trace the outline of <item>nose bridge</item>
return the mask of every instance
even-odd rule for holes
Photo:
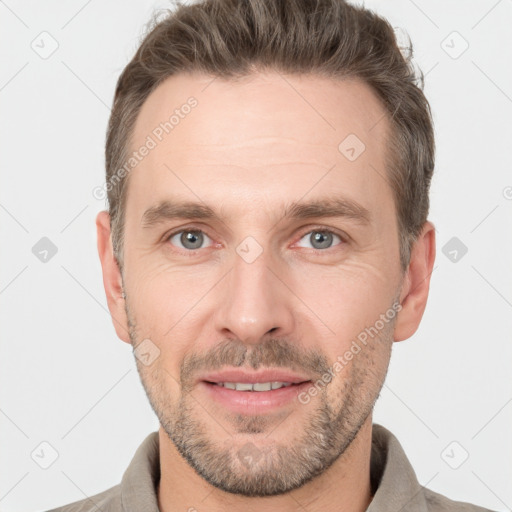
[[[257,343],[270,331],[283,335],[288,333],[293,327],[293,317],[285,287],[277,277],[276,264],[269,250],[261,245],[252,237],[247,237],[237,246],[232,260],[233,264],[232,269],[224,283],[223,290],[219,298],[219,307],[217,317],[217,329],[221,331],[223,335],[230,333],[245,343]]]

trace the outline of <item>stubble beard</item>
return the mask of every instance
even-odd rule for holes
[[[173,403],[167,382],[174,378],[157,363],[147,367],[136,358],[137,369],[152,408],[169,438],[180,454],[201,477],[215,487],[229,493],[251,497],[263,497],[280,495],[301,487],[328,469],[337,460],[344,455],[372,411],[386,377],[393,338],[393,320],[354,357],[350,364],[343,368],[311,401],[311,413],[306,416],[302,413],[298,422],[296,409],[283,418],[267,415],[258,416],[209,414],[206,420],[199,416],[207,414],[192,394],[193,386],[181,379],[179,399]],[[293,350],[293,345],[283,345],[280,339],[272,339],[260,345],[250,353],[240,343],[229,353],[238,355],[230,360],[232,366],[241,366],[248,360],[254,368],[276,362],[288,350]],[[125,303],[132,347],[137,347],[136,325]],[[375,361],[383,351],[386,363],[375,369]],[[283,443],[270,441],[280,433],[287,441]],[[312,366],[325,365],[326,361],[322,355]],[[220,431],[225,440],[220,442],[214,431]],[[306,407],[300,403],[293,408]],[[288,366],[282,361],[277,366]]]

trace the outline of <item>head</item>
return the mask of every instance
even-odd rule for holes
[[[370,11],[338,0],[325,1],[239,2],[218,0],[180,6],[151,30],[119,79],[107,137],[106,155],[109,210],[98,214],[98,245],[109,307],[118,336],[151,356],[135,359],[142,382],[162,428],[180,453],[205,480],[225,491],[250,496],[280,494],[303,485],[342,458],[370,415],[385,379],[393,342],[408,338],[416,331],[424,311],[435,254],[434,227],[427,219],[429,205],[428,192],[434,164],[434,141],[430,110],[408,56],[398,46],[391,25]],[[294,399],[265,412],[232,410],[214,399],[205,378],[213,372],[237,368],[252,371],[273,368],[295,372],[307,382]],[[253,462],[246,465],[246,451]]]

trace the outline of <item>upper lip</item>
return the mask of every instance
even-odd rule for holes
[[[252,372],[236,368],[231,369],[227,369],[217,372],[208,373],[200,377],[198,381],[203,381],[219,383],[229,382],[238,383],[254,383],[277,382],[283,382],[296,384],[309,381],[310,378],[287,369],[271,368]]]

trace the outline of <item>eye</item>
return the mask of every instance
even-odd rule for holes
[[[337,238],[341,242],[343,242],[342,238],[338,235],[332,231],[328,230],[320,229],[315,229],[317,230],[310,231],[303,236],[300,240],[305,240],[311,244],[307,247],[317,250],[327,249],[331,248],[334,239]]]
[[[195,229],[186,229],[170,234],[167,238],[167,240],[177,247],[191,251],[201,249],[205,239],[211,240],[203,231]]]
[[[176,247],[189,251],[195,251],[207,247],[202,245],[207,241],[210,241],[209,247],[214,244],[208,235],[199,229],[183,229],[170,234],[165,239]],[[331,248],[336,239],[338,239],[338,244],[344,242],[341,236],[330,230],[326,229],[315,229],[308,232],[302,237],[298,243],[305,239],[307,245],[305,247],[317,250],[323,250]]]

